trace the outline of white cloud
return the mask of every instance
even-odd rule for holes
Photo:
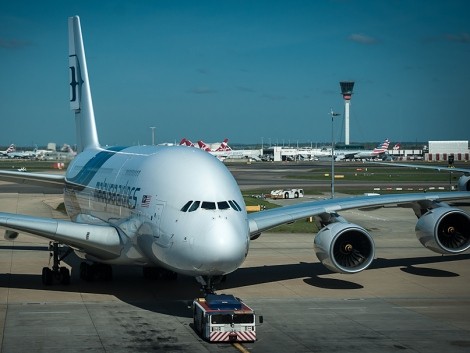
[[[190,93],[197,94],[212,94],[217,93],[217,91],[213,89],[206,87],[195,87],[187,91]]]
[[[468,33],[460,33],[458,34],[450,34],[446,35],[446,39],[450,41],[462,43],[470,43],[470,34]]]
[[[371,44],[375,44],[378,42],[376,38],[362,34],[353,33],[347,38],[350,40],[357,43],[369,45]]]
[[[10,49],[14,49],[21,48],[31,45],[31,42],[14,39],[6,39],[0,38],[0,48]]]

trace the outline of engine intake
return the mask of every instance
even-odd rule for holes
[[[368,267],[374,258],[375,248],[373,239],[365,229],[352,223],[335,222],[328,225],[319,231],[314,240],[314,247],[317,257],[326,267],[332,271],[347,274],[360,272]]]
[[[470,191],[470,176],[468,175],[464,175],[460,177],[458,183],[458,190],[461,191]]]
[[[415,229],[416,235],[420,242],[427,248],[437,253],[444,254],[458,254],[470,248],[470,216],[460,209],[449,207],[439,207],[431,210],[418,219]]]

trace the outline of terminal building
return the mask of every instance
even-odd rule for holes
[[[390,157],[396,160],[421,160],[433,162],[440,161],[448,161],[449,156],[453,156],[455,161],[470,161],[470,153],[468,141],[429,141],[428,146],[424,146],[420,148],[409,149],[409,148],[389,149],[386,155],[382,156],[383,158]],[[286,161],[313,160],[331,157],[331,146],[320,148],[311,148],[305,147],[301,148],[285,147],[275,146],[277,147],[265,148],[263,151],[265,156],[270,156],[267,160],[276,161]],[[364,149],[364,146],[356,145],[335,146],[335,155],[339,156],[350,150],[359,150]]]
[[[408,160],[419,159],[432,162],[448,161],[449,156],[453,156],[455,161],[470,161],[470,153],[468,141],[429,141],[427,146],[426,146],[421,149],[409,149],[389,150],[389,155],[398,160]]]
[[[428,153],[425,154],[425,160],[430,161],[447,161],[449,156],[453,155],[455,161],[469,161],[470,157],[468,141],[429,141],[429,148]]]

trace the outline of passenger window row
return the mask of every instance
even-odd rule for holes
[[[217,202],[203,201],[197,201],[189,200],[181,209],[182,212],[192,212],[200,208],[206,210],[215,210],[217,209],[222,210],[226,210],[231,208],[236,211],[240,211],[243,209],[239,205],[235,200],[221,201]]]

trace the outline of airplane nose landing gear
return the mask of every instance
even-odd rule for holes
[[[215,294],[214,287],[214,285],[223,282],[225,282],[226,278],[226,275],[221,275],[217,276],[197,276],[196,279],[199,284],[201,284],[201,291],[205,293],[206,295],[209,294]]]
[[[51,285],[55,282],[66,285],[70,284],[70,272],[68,268],[63,266],[60,266],[60,262],[73,251],[71,248],[68,248],[66,252],[59,258],[59,243],[55,242],[50,242],[49,244],[50,256],[53,260],[53,264],[52,269],[48,267],[44,267],[42,270],[42,283],[45,285]]]

